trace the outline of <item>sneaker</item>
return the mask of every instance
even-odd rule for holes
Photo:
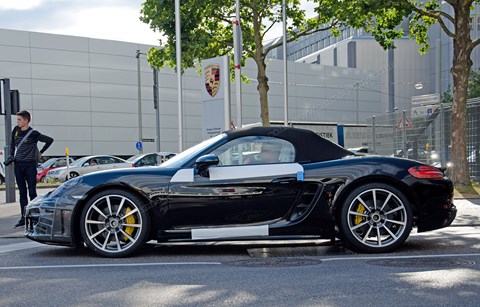
[[[14,225],[14,228],[18,228],[26,226],[25,225],[25,220],[26,219],[22,218],[17,222],[18,223]]]

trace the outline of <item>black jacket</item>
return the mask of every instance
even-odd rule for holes
[[[32,162],[37,160],[37,156],[36,152],[37,148],[37,142],[41,142],[46,143],[40,151],[43,154],[50,146],[53,143],[54,139],[48,136],[42,134],[38,131],[34,130],[22,144],[20,148],[17,147],[23,138],[32,128],[30,126],[28,130],[23,131],[17,126],[12,130],[12,135],[10,151],[10,155],[15,157],[15,162]],[[17,148],[17,152],[15,153],[15,148]]]

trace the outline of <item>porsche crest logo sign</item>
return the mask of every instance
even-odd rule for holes
[[[219,89],[220,85],[220,65],[218,64],[212,64],[207,66],[204,70],[205,82],[205,87],[210,96],[213,97],[216,95]]]

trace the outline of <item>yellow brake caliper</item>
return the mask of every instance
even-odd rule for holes
[[[124,219],[125,220],[126,224],[135,224],[136,220],[133,214]],[[125,229],[125,233],[126,233],[131,236],[134,230],[134,227],[130,226],[127,226]],[[129,214],[132,210],[131,208],[127,208],[125,211],[125,215]],[[128,240],[127,236],[124,236],[124,241],[128,241]]]
[[[366,210],[367,211],[365,207],[360,203],[359,203],[357,207],[357,208],[356,212],[361,214],[365,214]],[[361,223],[364,219],[364,217],[360,216],[355,216],[354,220],[354,224],[357,225]]]

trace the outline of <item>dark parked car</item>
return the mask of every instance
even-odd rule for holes
[[[241,240],[252,239],[343,238],[351,247],[363,252],[389,252],[399,247],[406,240],[413,226],[421,232],[449,226],[455,217],[456,209],[452,202],[453,192],[452,182],[438,169],[412,160],[377,156],[355,156],[349,151],[307,130],[279,127],[256,127],[225,132],[190,148],[155,168],[136,168],[104,171],[73,178],[45,196],[39,196],[27,205],[25,237],[44,243],[74,246],[84,243],[99,256],[118,257],[130,255],[148,240],[167,241]]]

